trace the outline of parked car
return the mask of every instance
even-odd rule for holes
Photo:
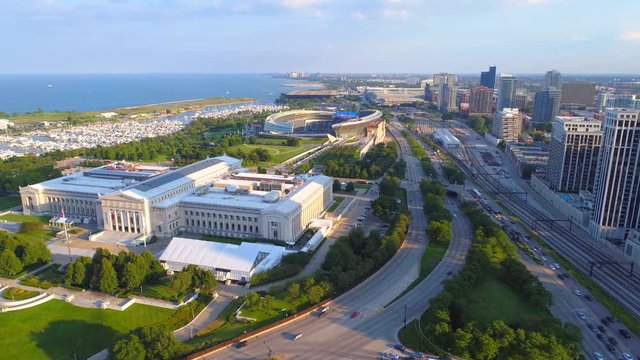
[[[247,340],[243,340],[236,343],[236,348],[240,349],[241,348],[246,347],[248,345],[248,341]]]
[[[397,350],[404,352],[406,350],[405,346],[404,346],[401,344],[393,344],[395,345],[393,347]]]

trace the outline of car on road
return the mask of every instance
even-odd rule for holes
[[[604,334],[605,332],[606,334],[606,328],[604,326],[600,325],[597,326],[597,327],[600,332]]]
[[[592,301],[593,299],[593,297],[591,295],[587,294],[585,294],[584,298],[589,301]]]
[[[611,323],[614,323],[615,322],[615,318],[612,316],[606,316],[607,321]]]
[[[615,346],[619,345],[618,344],[617,340],[616,339],[612,337],[608,337],[608,339],[609,343]]]
[[[557,277],[562,280],[564,279],[564,278],[563,274],[559,273],[558,272]]]
[[[622,355],[625,360],[633,360],[633,359],[632,355],[626,352],[623,352]]]
[[[590,323],[586,325],[588,326],[586,327],[588,327],[590,331],[595,332],[597,331],[596,327],[592,324]]]
[[[298,340],[302,338],[302,333],[299,333],[297,334],[293,337],[294,342],[296,340]]]
[[[595,359],[598,360],[604,360],[604,358],[602,354],[598,352],[594,352],[593,354]]]
[[[575,295],[580,296],[582,295],[581,291],[577,289],[574,289],[573,291]]]
[[[602,318],[601,321],[602,324],[606,326],[610,325],[609,324],[609,322],[607,318]]]
[[[584,319],[582,320],[586,319],[586,316],[584,312],[580,311],[576,311],[577,316],[582,319]]]
[[[614,346],[608,343],[606,345],[607,350],[613,354],[616,354],[616,351]]]
[[[355,311],[351,316],[351,318],[355,318],[359,317],[361,313],[359,311]]]
[[[631,338],[631,335],[627,330],[623,329],[619,329],[619,331],[618,331],[622,337],[623,336],[626,340],[627,339]]]
[[[243,340],[236,343],[236,348],[239,349],[247,346],[248,345],[248,341],[247,340]]]
[[[596,335],[599,340],[603,342],[607,341],[606,340],[606,339],[603,335],[598,333],[597,335]]]

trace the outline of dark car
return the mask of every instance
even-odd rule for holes
[[[602,318],[601,321],[602,324],[606,326],[610,325],[609,324],[609,322],[606,318]]]
[[[600,325],[597,326],[597,327],[600,332],[604,334],[605,332],[606,334],[606,328],[604,326]]]
[[[608,343],[606,345],[607,350],[613,354],[617,353],[616,352],[615,347],[612,345]]]
[[[393,346],[395,349],[400,351],[403,352],[406,350],[405,346],[404,346],[401,344],[394,344],[394,346]]]
[[[240,342],[236,343],[236,348],[240,349],[241,348],[246,347],[248,345],[248,341],[246,340],[242,340],[244,341],[238,341]]]
[[[609,343],[615,346],[619,345],[618,344],[617,340],[616,339],[612,337],[608,337],[608,339]]]
[[[588,326],[586,327],[588,327],[590,331],[595,332],[597,331],[596,327],[592,324],[590,323],[586,325]]]
[[[564,275],[563,276],[566,278],[570,278],[570,277],[566,272],[562,274]]]
[[[606,340],[605,337],[601,334],[597,333],[599,334],[596,335],[599,340],[603,342],[607,341]]]
[[[563,274],[559,273],[558,272],[557,277],[562,280],[563,278],[564,280],[564,278]]]
[[[593,297],[591,295],[587,294],[583,297],[587,300],[590,301],[594,300],[593,299]]]
[[[614,323],[615,322],[615,318],[612,316],[607,316],[606,318],[610,323]]]
[[[619,329],[619,331],[620,335],[624,337],[626,339],[627,339],[631,338],[631,335],[627,330],[623,329]]]

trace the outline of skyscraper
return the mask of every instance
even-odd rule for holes
[[[504,73],[500,75],[500,80],[499,84],[496,110],[500,111],[505,108],[513,108],[515,103],[516,89],[516,77],[510,74]]]
[[[438,107],[439,111],[444,112],[455,111],[457,110],[456,103],[456,89],[455,84],[457,80],[456,76],[452,74],[441,73],[433,76],[434,84],[438,84]]]
[[[537,92],[535,96],[532,120],[533,123],[543,123],[552,120],[558,115],[560,108],[562,93],[559,89],[554,87],[550,88],[547,88]]]
[[[480,87],[475,87],[470,90],[469,103],[469,116],[488,115],[492,113],[492,107],[493,89],[483,86],[478,86]]]
[[[602,122],[591,118],[556,116],[552,127],[551,146],[547,174],[551,189],[561,192],[577,193],[582,190],[593,191],[594,182],[598,158],[602,137]]]
[[[562,84],[562,105],[582,106],[589,107],[594,106],[595,90],[595,84],[588,82],[573,82],[569,83]]]
[[[602,143],[597,164],[594,188],[594,209],[590,226],[591,233],[595,238],[623,239],[631,229],[640,229],[640,125],[639,121],[640,111],[636,110],[619,108],[606,108],[605,113],[605,119],[603,123]]]
[[[522,115],[517,108],[504,108],[495,112],[492,124],[492,134],[498,138],[508,142],[513,142],[518,141],[522,126]]]
[[[493,89],[495,88],[496,68],[496,66],[489,66],[489,71],[481,72],[480,81],[480,85],[488,88]]]
[[[560,89],[562,84],[561,73],[554,69],[549,71],[545,74],[545,79],[544,86],[545,88],[554,87],[558,89]]]

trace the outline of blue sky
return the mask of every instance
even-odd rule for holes
[[[540,73],[555,67],[564,73],[639,73],[640,45],[640,0],[288,0],[0,0],[0,47],[0,73],[195,73],[281,72],[293,70],[316,72],[397,72],[430,73],[435,72],[476,73],[495,63],[499,72]]]

